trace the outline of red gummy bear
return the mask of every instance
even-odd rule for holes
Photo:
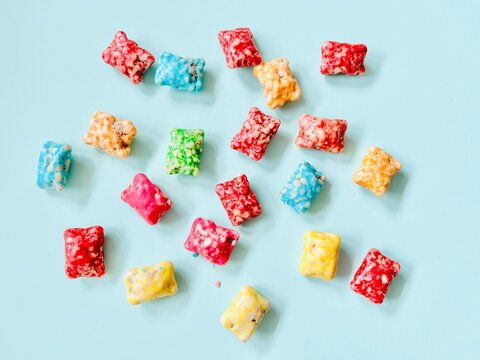
[[[252,107],[249,112],[247,120],[244,123],[240,131],[234,137],[231,141],[230,145],[232,149],[240,151],[256,161],[260,160],[266,152],[267,146],[277,132],[281,123],[279,119],[265,114],[256,107]]]
[[[249,28],[239,28],[232,30],[226,30],[218,32],[218,38],[226,58],[227,66],[231,68],[248,67],[257,65],[262,62],[262,58],[253,41],[253,36]]]
[[[233,179],[216,185],[216,192],[222,203],[233,226],[238,226],[248,219],[257,217],[261,214],[262,210],[255,193],[251,191],[246,175],[243,174]]]
[[[141,82],[143,74],[155,61],[154,56],[146,50],[138,46],[136,42],[127,38],[126,34],[122,31],[118,31],[115,35],[110,45],[102,52],[102,59],[108,64],[118,69],[120,72],[129,77],[132,83],[137,84]]]
[[[392,281],[400,270],[400,264],[381,254],[379,250],[372,248],[368,252],[350,283],[350,288],[359,294],[364,296],[374,303],[378,304],[382,303]]]
[[[363,44],[352,44],[329,41],[322,44],[322,63],[320,69],[321,74],[332,75],[342,74],[349,75],[360,75],[365,72],[364,59],[367,52],[367,47]]]
[[[146,175],[140,173],[136,174],[131,185],[121,193],[121,199],[137,211],[137,212],[148,224],[153,225],[157,224],[160,219],[172,206],[172,201],[162,192],[160,188],[149,180]]]
[[[327,151],[327,152],[338,153],[342,151],[344,147],[344,143],[345,133],[347,129],[347,121],[338,119],[333,119],[319,118],[306,114],[305,114],[300,117],[299,124],[299,132],[296,139],[295,144],[299,147]]]
[[[104,240],[104,230],[100,225],[87,228],[69,228],[64,231],[65,251],[65,271],[68,278],[89,277],[100,277],[104,275],[106,271],[104,261],[104,254],[103,250]]]
[[[218,226],[211,220],[200,218],[194,219],[191,230],[184,244],[184,246],[187,250],[198,253],[207,260],[216,265],[223,265],[227,263],[234,248],[239,238],[239,233],[234,230]]]

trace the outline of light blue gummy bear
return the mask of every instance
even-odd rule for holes
[[[72,149],[70,145],[66,144],[56,143],[52,141],[48,141],[43,144],[44,145],[40,154],[37,170],[37,184],[40,188],[60,191],[64,188],[69,173],[69,169],[71,161],[71,157]]]
[[[292,175],[289,181],[280,193],[281,201],[290,206],[298,213],[303,213],[308,210],[312,202],[324,186],[325,175],[321,172],[316,170],[309,162],[302,162]]]
[[[164,52],[159,56],[157,69],[155,75],[155,83],[158,85],[166,85],[181,90],[193,92],[198,92],[202,90],[203,84],[203,75],[205,63],[205,60],[200,58],[195,59],[191,58],[185,58],[166,52]]]

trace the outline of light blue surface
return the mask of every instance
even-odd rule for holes
[[[268,2],[248,1],[226,4],[210,1],[192,1],[179,20],[177,2],[75,1],[3,1],[0,13],[0,35],[2,44],[0,93],[2,126],[1,238],[0,359],[166,359],[478,359],[480,240],[478,236],[479,166],[479,21],[479,1],[376,1]],[[240,227],[241,237],[229,264],[216,272],[211,265],[182,248],[192,222],[198,216],[210,218],[221,226],[230,224],[214,190],[215,183],[246,173],[265,213]],[[197,94],[161,89],[154,85],[154,68],[149,70],[138,87],[102,61],[101,54],[118,28],[153,53],[195,54],[207,60],[204,91]],[[286,56],[302,88],[303,99],[274,111],[267,110],[261,87],[249,69],[228,70],[217,37],[217,30],[249,25],[265,60]],[[66,227],[82,227],[99,224],[105,227],[107,275],[100,279],[68,280],[64,273],[63,232]],[[137,307],[128,305],[122,278],[128,268],[152,264],[164,259],[172,260],[178,269],[179,294]],[[379,307],[351,291],[347,285],[368,249],[374,246],[403,265],[384,303]],[[302,278],[298,272],[303,232],[308,229],[339,233],[343,240],[337,277],[331,282]],[[272,309],[248,344],[243,344],[220,325],[220,316],[242,286],[249,283],[272,302]],[[131,156],[123,161],[81,143],[91,116],[97,109],[134,122],[138,129]],[[346,145],[342,155],[297,149],[294,142],[301,113],[349,120]],[[200,176],[168,176],[163,170],[170,128],[204,128],[206,136]],[[252,105],[283,121],[264,158],[258,163],[229,148],[229,140],[239,129]],[[144,172],[172,198],[174,206],[158,226],[151,227],[119,199],[136,172]],[[306,214],[297,214],[281,203],[278,194],[296,165],[306,159],[328,175],[327,185]],[[370,145],[376,145],[395,156],[404,166],[383,198],[379,198],[350,180]],[[367,73],[361,77],[326,77],[319,74],[321,44],[328,39],[368,44]],[[35,184],[39,148],[48,139],[71,144],[74,157],[67,187],[60,193],[41,191]],[[214,280],[222,280],[222,288],[213,287]]]

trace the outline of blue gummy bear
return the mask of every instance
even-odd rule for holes
[[[281,201],[290,206],[298,213],[304,213],[310,208],[311,203],[322,189],[323,190],[325,177],[323,173],[316,170],[309,162],[302,162],[292,175],[289,181],[280,193]]]
[[[40,188],[60,191],[64,188],[69,173],[69,169],[71,161],[71,157],[72,149],[70,145],[66,144],[56,143],[52,141],[48,141],[43,144],[43,147],[39,157],[39,161],[37,169],[37,184]]]
[[[205,63],[205,60],[200,58],[195,59],[191,58],[184,58],[164,51],[158,59],[158,64],[155,76],[155,83],[158,85],[166,85],[181,90],[193,92],[198,92],[202,90],[203,84],[203,75]]]

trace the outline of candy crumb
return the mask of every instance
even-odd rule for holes
[[[215,287],[220,288],[222,284],[221,283],[220,281],[215,281],[213,284]]]

